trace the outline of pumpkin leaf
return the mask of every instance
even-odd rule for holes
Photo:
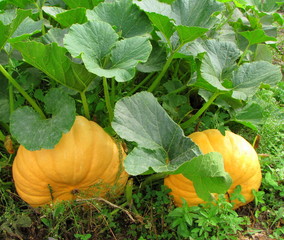
[[[94,78],[93,74],[89,73],[83,65],[74,63],[71,59],[66,56],[67,52],[65,48],[58,46],[55,42],[49,45],[45,45],[41,43],[34,41],[29,42],[17,42],[12,44],[14,48],[15,48],[21,52],[25,61],[37,68],[43,72],[52,79],[70,88],[81,92],[85,90]]]
[[[175,31],[174,23],[172,21],[169,17],[153,12],[147,12],[147,15],[155,27],[164,35],[168,41]]]
[[[0,14],[0,33],[1,31],[0,38],[0,49],[2,49],[5,44],[11,36],[12,36],[19,26],[27,17],[31,15],[31,11],[29,10],[27,10],[17,9],[17,11],[13,10],[7,10],[3,13]]]
[[[258,62],[245,63],[239,68],[233,72],[233,76],[232,80],[233,86],[233,93],[232,97],[241,100],[245,100],[249,97],[254,95],[262,83],[265,84],[274,85],[281,81],[282,75],[280,67],[265,61],[256,61]]]
[[[181,45],[194,40],[200,37],[208,31],[208,29],[206,28],[199,27],[195,27],[183,26],[181,25],[176,27],[180,40]]]
[[[223,158],[221,154],[216,152],[212,152],[207,154],[197,157],[187,162],[182,166],[178,170],[175,174],[180,173],[184,175],[184,176],[192,181],[195,189],[199,197],[206,201],[212,201],[211,193],[225,193],[232,183],[232,180],[230,176],[227,172],[224,172],[224,165]]]
[[[155,42],[151,42],[152,46],[152,50],[150,55],[148,59],[145,63],[138,63],[137,67],[136,68],[141,72],[149,73],[152,72],[161,71],[166,61],[167,54],[166,53],[166,49],[160,46]]]
[[[203,157],[197,145],[189,138],[185,136],[182,129],[173,121],[151,93],[147,92],[140,92],[130,97],[126,97],[118,101],[115,106],[114,115],[112,126],[119,136],[131,142],[134,142],[138,145],[128,155],[125,160],[124,165],[127,172],[132,175],[147,174],[154,172],[165,173],[182,173],[187,177],[191,176],[196,183],[200,192],[205,183],[200,179],[191,175],[197,171],[202,173],[206,172],[205,176],[212,180],[209,181],[215,182],[212,178],[216,178],[220,188],[213,190],[216,191],[227,188],[229,178],[224,171],[220,158],[214,157],[210,157],[212,169],[208,170],[208,167],[199,166],[198,163],[203,163]],[[194,165],[189,165],[192,170],[183,165],[200,156]],[[201,191],[200,195],[206,199],[211,198],[207,187],[206,193]],[[206,182],[208,178],[204,178]],[[204,161],[210,161],[206,159]]]
[[[96,6],[101,2],[103,2],[103,0],[62,0],[71,8],[83,7],[88,9],[92,9]]]
[[[103,21],[108,23],[112,26],[114,26],[117,33],[121,36],[126,38],[130,37],[139,36],[150,34],[153,28],[146,14],[142,11],[135,5],[132,2],[132,0],[118,0],[120,1],[106,2],[102,3],[92,10],[87,10],[87,16],[89,20]]]
[[[65,35],[64,40],[65,46],[74,57],[82,56],[81,57],[87,69],[91,72],[101,77],[111,78],[113,77],[119,82],[123,82],[131,80],[134,77],[136,65],[140,62],[146,62],[151,52],[152,48],[150,41],[147,38],[138,36],[130,38],[128,38],[118,41],[119,36],[108,23],[97,21],[90,21],[82,25],[76,24],[71,27],[69,33]]]
[[[194,26],[197,27],[210,28],[216,23],[217,19],[212,15],[216,13],[223,10],[223,4],[212,0],[178,0],[174,1],[171,5],[164,3],[162,3],[157,0],[144,0],[142,1],[134,1],[140,8],[147,12],[152,12],[166,16],[171,19],[173,19],[176,25]]]
[[[251,31],[239,32],[239,34],[240,34],[248,40],[250,45],[261,43],[268,41],[275,41],[276,43],[277,39],[276,38],[266,35],[264,30],[260,29],[256,29],[258,30]]]
[[[49,7],[45,6],[44,8],[43,6],[43,11],[54,18],[57,22],[61,24],[61,26],[65,28],[69,27],[74,24],[77,23],[81,24],[87,22],[86,11],[86,9],[84,8],[78,8],[69,10],[65,10],[61,8],[57,7]]]
[[[38,113],[33,110],[33,108],[26,106],[17,109],[11,114],[10,121],[10,127],[11,133],[16,140],[27,149],[32,151],[36,150],[40,150],[41,148],[48,149],[52,149],[58,143],[62,136],[62,134],[68,132],[71,128],[74,122],[76,113],[75,103],[74,100],[65,93],[59,89],[51,89],[44,97],[45,108],[47,113],[52,114],[52,117],[48,119],[42,119]]]

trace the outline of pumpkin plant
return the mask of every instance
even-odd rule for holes
[[[225,170],[229,173],[232,179],[232,183],[227,192],[229,196],[233,193],[235,188],[239,185],[241,186],[241,193],[245,199],[245,203],[238,200],[233,200],[234,208],[237,208],[250,202],[255,198],[251,190],[258,190],[260,186],[262,177],[258,156],[252,145],[241,136],[228,131],[226,131],[224,136],[218,129],[209,129],[204,131],[192,133],[189,137],[194,143],[198,145],[203,154],[211,152],[219,152],[223,157]],[[164,181],[164,184],[169,187],[172,191],[170,194],[174,197],[174,201],[177,206],[182,206],[182,198],[186,200],[189,206],[197,205],[206,202],[200,198],[199,198],[195,190],[193,182],[181,174],[176,174],[167,176]]]
[[[21,198],[32,206],[35,207],[61,200],[70,200],[79,198],[102,197],[113,197],[122,192],[129,176],[124,170],[123,165],[123,160],[126,156],[121,146],[96,123],[81,116],[77,116],[71,130],[63,135],[58,144],[52,149],[42,149],[34,151],[27,150],[23,145],[19,147],[17,154],[13,163],[13,176],[15,183],[16,189]]]

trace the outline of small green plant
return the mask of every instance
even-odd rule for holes
[[[92,237],[91,234],[76,234],[73,236],[77,239],[82,240],[87,240],[91,238]]]
[[[224,239],[237,239],[237,232],[243,230],[243,227],[249,223],[248,217],[240,217],[237,212],[232,209],[233,204],[227,201],[224,194],[219,194],[217,200],[213,203],[202,204],[199,206],[195,206],[189,207],[184,200],[183,206],[175,209],[169,213],[168,218],[172,221],[171,226],[176,230],[178,235],[180,239]]]

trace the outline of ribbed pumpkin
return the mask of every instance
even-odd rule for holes
[[[69,200],[78,198],[101,197],[109,197],[117,195],[123,190],[128,178],[128,174],[124,171],[123,162],[125,155],[122,148],[96,123],[81,116],[77,116],[73,125],[69,132],[63,135],[61,139],[54,149],[43,149],[35,151],[30,151],[21,146],[19,148],[13,164],[13,176],[17,192],[22,199],[32,206],[35,207],[51,203],[59,200]]]
[[[202,132],[194,132],[189,136],[194,143],[198,145],[203,154],[211,152],[218,152],[222,154],[224,162],[224,168],[230,175],[232,179],[232,184],[228,191],[229,196],[233,192],[236,186],[240,185],[242,188],[241,194],[245,197],[246,201],[245,203],[236,200],[232,201],[235,203],[234,207],[235,209],[250,202],[254,199],[252,192],[253,189],[258,190],[260,186],[262,177],[258,156],[256,152],[249,142],[248,142],[242,137],[227,130],[224,137],[218,129],[210,129]],[[177,206],[182,206],[182,197],[186,200],[189,206],[194,206],[205,202],[197,196],[192,182],[180,174],[176,175],[170,175],[164,179],[164,184],[173,190],[170,194],[174,197],[174,201]]]

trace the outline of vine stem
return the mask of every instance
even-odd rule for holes
[[[218,91],[214,93],[210,98],[202,107],[202,108],[199,109],[195,115],[185,122],[181,124],[182,129],[183,128],[187,128],[188,127],[198,119],[208,108],[214,101],[218,96],[222,94],[222,92]]]
[[[148,87],[148,92],[153,92],[153,91],[159,84],[161,80],[167,71],[174,57],[175,52],[173,52],[167,60],[162,70],[157,77],[153,82],[149,88]]]
[[[131,96],[132,95],[140,88],[152,78],[152,76],[156,73],[154,72],[151,73],[144,78],[134,89],[129,92],[128,92],[127,96]]]
[[[148,177],[141,183],[140,188],[141,189],[143,189],[148,185],[153,182],[164,178],[170,174],[167,173],[158,173],[151,175]]]
[[[237,64],[239,67],[242,62],[244,58],[247,54],[248,51],[251,46],[249,43],[240,57],[239,61],[238,62]]]
[[[0,65],[0,71],[9,81],[23,96],[30,104],[40,115],[44,120],[46,118],[45,115],[41,109],[37,104],[34,99],[31,98],[26,91],[22,88],[20,84],[18,84],[16,80],[7,72],[1,64]]]
[[[5,135],[3,134],[1,130],[0,131],[0,141],[4,142],[5,140]]]
[[[85,96],[85,91],[81,92],[80,93],[80,94],[83,106],[84,112],[85,117],[88,119],[90,119],[90,115],[89,108],[87,101],[86,94]]]
[[[114,115],[113,110],[111,103],[109,92],[109,86],[108,88],[107,78],[105,77],[103,77],[103,81],[104,93],[105,97],[106,105],[109,115],[109,121],[112,122],[113,118]]]

